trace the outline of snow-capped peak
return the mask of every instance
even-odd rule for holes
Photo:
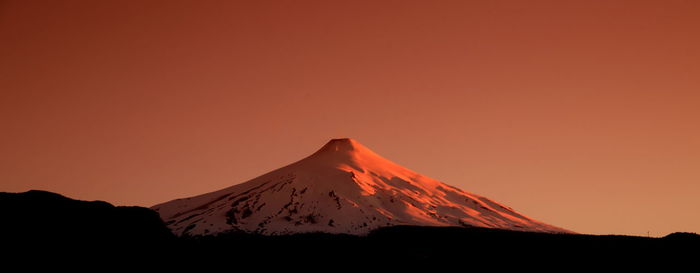
[[[189,198],[173,200],[153,207],[177,235],[202,235],[233,231],[255,232],[265,234],[283,234],[307,232],[317,232],[363,234],[380,227],[396,225],[445,226],[471,226],[531,231],[568,233],[569,231],[533,220],[487,198],[472,194],[409,170],[380,156],[355,140],[347,138],[331,140],[316,152],[306,158],[243,183],[217,191]]]

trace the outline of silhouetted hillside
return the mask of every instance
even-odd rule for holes
[[[409,264],[422,265],[456,261],[503,262],[502,266],[513,267],[515,262],[523,262],[531,265],[567,262],[580,265],[611,264],[639,267],[641,261],[648,264],[662,264],[670,262],[677,264],[693,263],[700,251],[700,241],[697,235],[685,234],[675,234],[662,238],[610,235],[605,236],[539,233],[480,228],[440,227],[394,226],[379,229],[364,237],[324,234],[320,233],[279,236],[266,236],[234,233],[215,236],[190,237],[180,239],[184,250],[196,259],[236,257],[242,260],[254,260],[272,258],[278,262],[287,262],[291,263],[311,257],[328,262],[344,262],[368,259],[373,262],[392,261],[404,261]]]
[[[172,241],[174,237],[162,222],[157,213],[142,207],[116,207],[104,201],[83,201],[75,200],[50,192],[34,190],[22,193],[0,193],[0,216],[2,220],[0,227],[0,239],[5,247],[13,250],[15,254],[27,253],[33,255],[45,253],[49,255],[58,255],[74,252],[88,253],[94,251],[98,252],[124,249],[128,249],[132,252],[158,248]]]
[[[700,253],[700,236],[692,233],[674,233],[662,238],[611,235],[605,236],[524,232],[479,228],[397,226],[378,229],[366,236],[315,233],[278,236],[268,236],[233,232],[214,236],[174,237],[165,226],[155,212],[142,207],[116,207],[101,201],[77,201],[53,193],[41,191],[31,191],[23,193],[0,193],[0,214],[2,218],[0,236],[4,249],[9,250],[14,257],[37,259],[55,258],[77,263],[100,261],[127,263],[144,259],[153,265],[170,267],[191,266],[215,267],[256,262],[266,266],[317,267],[322,264],[332,263],[355,267],[371,264],[404,268],[416,265],[439,265],[443,267],[458,267],[463,263],[474,263],[499,268],[507,268],[565,263],[575,267],[614,264],[627,268],[631,266],[692,264]]]

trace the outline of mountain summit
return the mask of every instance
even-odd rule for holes
[[[331,140],[315,153],[301,160],[243,183],[213,192],[188,198],[174,200],[153,207],[176,235],[203,235],[234,231],[240,231],[264,234],[284,234],[314,232],[365,234],[380,227],[400,225],[481,227],[528,231],[559,233],[571,233],[566,230],[539,222],[516,212],[512,209],[482,196],[470,193],[414,172],[382,157],[353,139],[344,138]]]

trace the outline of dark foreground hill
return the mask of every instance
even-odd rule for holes
[[[162,245],[172,242],[175,238],[163,224],[157,213],[149,209],[141,207],[128,207],[114,206],[104,201],[84,201],[74,200],[55,193],[33,190],[22,193],[0,193],[0,216],[2,220],[0,227],[0,239],[6,248],[12,247],[14,251],[18,253],[58,255],[77,250],[88,252],[109,249],[122,249],[133,248],[139,251],[158,248]]]
[[[596,264],[610,264],[643,266],[650,263],[675,265],[694,263],[700,253],[700,236],[692,233],[675,233],[662,238],[535,233],[479,228],[399,226],[378,229],[366,236],[319,234],[302,234],[282,236],[267,236],[239,233],[231,233],[214,236],[184,237],[178,238],[172,235],[154,211],[139,207],[116,207],[101,201],[77,201],[50,192],[30,191],[25,193],[0,193],[0,214],[2,218],[0,237],[4,250],[9,251],[4,258],[60,259],[64,261],[80,263],[99,261],[103,263],[118,261],[123,264],[135,260],[168,267],[187,265],[218,266],[242,263],[261,262],[267,266],[315,267],[323,263],[341,263],[347,266],[357,267],[365,263],[402,266],[427,265],[458,266],[463,262],[487,264],[498,267],[513,267],[563,263],[576,266]]]

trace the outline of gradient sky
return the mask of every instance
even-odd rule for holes
[[[331,138],[352,137],[389,159],[428,176],[506,204],[535,219],[583,233],[662,236],[673,231],[700,231],[700,1],[219,1],[46,1],[0,1],[0,191],[51,190],[77,199],[104,200],[115,204],[149,206],[168,200],[208,192],[236,184],[310,155]]]

